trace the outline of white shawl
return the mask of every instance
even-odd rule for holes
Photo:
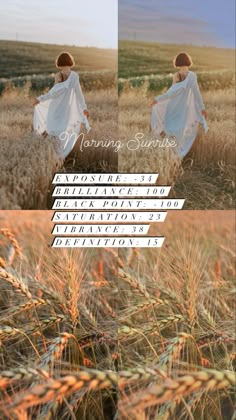
[[[48,135],[56,137],[57,141],[57,152],[61,158],[65,158],[73,148],[78,138],[81,127],[81,123],[85,123],[87,131],[89,131],[90,127],[87,119],[83,112],[87,108],[80,84],[78,74],[72,70],[66,81],[54,85],[47,94],[39,96],[38,99],[40,102],[35,108],[33,122],[34,129],[37,133],[41,134],[46,131]]]
[[[184,81],[173,84],[169,90],[164,94],[156,97],[158,103],[154,105],[152,110],[151,125],[153,131],[156,136],[163,132],[168,136],[174,136],[177,144],[177,149],[176,151],[179,157],[183,158],[189,151],[193,144],[197,134],[199,123],[203,125],[206,134],[208,127],[205,119],[201,112],[205,108],[203,102],[198,85],[196,74],[190,71]]]

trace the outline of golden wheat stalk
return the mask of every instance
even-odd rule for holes
[[[169,316],[160,320],[158,320],[158,325],[160,329],[163,329],[169,326],[177,323],[181,321],[184,321],[184,317],[182,315],[176,314],[172,316]]]
[[[106,298],[105,300],[105,298],[101,296],[101,304],[103,304],[104,308],[108,309],[107,310],[107,314],[108,312],[112,318],[116,318],[116,314],[111,307],[108,302]]]
[[[13,262],[15,255],[15,254],[21,258],[22,256],[22,250],[18,242],[13,234],[9,229],[5,228],[1,228],[0,230],[0,234],[1,234],[9,240],[12,246],[12,247],[8,256],[8,265],[11,265]]]
[[[69,309],[70,309],[66,303],[61,296],[49,287],[37,281],[36,284],[37,286],[43,294],[44,295],[50,299],[46,299],[44,300],[48,300],[53,304],[60,306],[63,310],[63,311],[68,313],[69,315]]]
[[[146,289],[145,286],[135,279],[130,275],[121,269],[119,269],[118,274],[118,278],[126,282],[134,289],[140,292],[140,294],[144,296],[146,299],[150,299],[150,295]]]
[[[97,333],[93,333],[81,336],[78,340],[79,344],[79,346],[83,349],[87,347],[90,347],[97,343],[99,343],[104,340],[105,336],[105,333],[103,332],[99,332]]]
[[[80,307],[81,313],[85,316],[89,318],[89,323],[90,321],[93,326],[97,326],[97,320],[96,318],[88,306],[87,306],[82,303],[81,302]]]
[[[42,356],[40,366],[48,365],[48,364],[53,362],[54,359],[59,359],[70,338],[76,339],[74,335],[65,332],[61,334],[60,335],[60,336],[55,338],[52,343],[49,347],[48,351]]]
[[[161,385],[154,385],[141,393],[136,394],[133,400],[128,404],[127,408],[136,409],[134,410],[140,409],[144,410],[148,407],[159,404],[162,404],[168,401],[172,401],[178,397],[186,397],[191,394],[202,389],[206,391],[214,390],[218,390],[236,385],[236,377],[235,372],[225,371],[208,370],[208,371],[193,372],[176,379],[168,379]]]
[[[156,324],[147,324],[141,328],[137,328],[131,327],[127,325],[122,325],[122,326],[118,328],[118,334],[119,340],[130,338],[136,335],[137,334],[145,335],[145,336],[149,334],[158,333],[158,328]]]
[[[9,338],[14,336],[19,333],[23,334],[23,331],[17,328],[12,327],[7,325],[3,325],[1,326],[0,327],[0,339],[4,339],[8,337]]]
[[[189,334],[185,333],[180,333],[178,336],[172,339],[170,344],[167,347],[165,352],[160,355],[160,360],[158,366],[161,367],[167,364],[168,363],[170,363],[178,358],[182,349],[183,349],[185,345],[188,340],[194,340],[193,336]]]
[[[27,335],[38,333],[38,332],[43,330],[55,324],[66,320],[66,317],[63,315],[57,314],[57,315],[46,318],[39,321],[39,323],[31,326],[28,326],[28,328],[24,330],[24,334]]]
[[[7,264],[5,260],[1,257],[0,258],[0,268],[4,268],[4,270],[7,266]]]
[[[153,324],[148,324],[141,328],[135,328],[131,326],[127,325],[122,325],[118,328],[118,332],[119,340],[120,340],[131,337],[138,333],[144,335],[156,333],[158,334],[158,330],[164,329],[165,328],[180,321],[183,321],[184,319],[182,315],[172,315],[174,316],[169,316],[160,320],[157,321],[157,324],[151,323]]]
[[[66,318],[62,315],[56,315],[44,319],[39,321],[39,323],[34,325],[28,325],[26,329],[12,327],[7,325],[4,325],[0,326],[0,337],[1,339],[10,338],[16,335],[17,334],[21,334],[25,336],[26,336],[37,333],[40,331],[45,329],[52,325],[60,322],[65,320]]]
[[[87,371],[83,371],[65,376],[57,379],[50,379],[41,385],[37,385],[27,392],[25,392],[15,397],[12,403],[6,408],[16,410],[23,409],[55,400],[61,397],[65,397],[74,393],[82,389],[89,391],[96,391],[118,386],[118,376],[116,372],[108,371],[89,370]]]
[[[7,370],[0,372],[0,389],[7,387],[10,384],[14,382],[23,381],[27,381],[35,378],[36,377],[40,377],[47,378],[49,377],[48,373],[44,370],[36,368],[32,368],[28,367],[27,368],[21,367],[17,368],[16,368],[9,370]]]
[[[142,311],[146,311],[161,305],[168,305],[169,302],[167,300],[163,300],[158,298],[150,298],[150,300],[148,301],[144,301],[135,303],[131,308],[127,308],[127,310],[125,310],[120,318],[120,320],[124,320],[128,317],[131,317]]]
[[[21,312],[26,311],[37,308],[37,307],[45,305],[51,305],[51,303],[49,300],[45,300],[40,298],[35,298],[37,299],[33,299],[25,303],[20,304],[17,306],[12,307],[14,308],[10,308],[4,316],[0,318],[1,320],[1,321],[9,317],[14,316],[20,313]]]
[[[126,386],[131,382],[142,381],[144,381],[156,378],[157,376],[161,377],[165,379],[167,374],[163,371],[155,367],[138,367],[129,370],[123,371],[119,371],[119,380],[118,385],[120,390],[121,389]]]
[[[24,283],[22,279],[18,278],[17,278],[8,272],[3,268],[0,268],[0,279],[2,279],[11,284],[14,289],[16,289],[16,291],[29,299],[32,299],[32,296],[29,290],[27,285]]]

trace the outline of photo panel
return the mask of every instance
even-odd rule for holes
[[[161,250],[151,249],[132,250],[128,253],[124,250],[119,251],[119,273],[118,280],[119,300],[118,310],[119,386],[118,410],[120,419],[190,419],[234,419],[235,389],[235,294],[235,211],[184,211],[170,213],[162,230],[167,238]],[[152,233],[160,230],[157,226],[153,226]]]
[[[135,0],[119,0],[119,76],[118,80],[119,102],[119,135],[123,145],[119,154],[119,170],[132,172],[149,171],[156,171],[160,174],[159,183],[173,185],[173,195],[186,198],[185,209],[233,209],[235,189],[235,12],[235,2],[230,0],[226,4],[210,0],[197,2],[182,0],[153,1]]]
[[[37,5],[27,0],[15,0],[0,4],[0,335],[0,420],[236,420],[235,276],[235,4],[233,0],[223,3],[199,0],[94,0],[42,1]]]
[[[18,0],[14,2],[1,2],[0,7],[0,108],[1,116],[0,139],[0,168],[1,172],[0,209],[50,209],[51,182],[55,172],[117,172],[118,156],[116,144],[118,137],[117,59],[117,16],[118,0],[101,0],[98,5],[95,0],[81,1],[70,0],[66,3],[61,0],[48,2],[43,0],[37,5],[27,0]],[[107,22],[104,26],[104,16]]]
[[[117,411],[117,362],[118,358],[117,317],[117,290],[116,286],[117,270],[117,252],[106,248],[100,250],[90,249],[81,250],[71,249],[50,249],[51,235],[51,211],[0,211],[1,224],[0,233],[0,334],[1,350],[0,373],[0,418],[45,418],[58,419],[91,419],[114,418]]]

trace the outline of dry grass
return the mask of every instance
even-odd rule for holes
[[[159,183],[174,185],[174,195],[186,198],[185,209],[232,209],[234,205],[235,177],[235,95],[234,90],[219,90],[203,92],[203,96],[208,114],[208,122],[210,129],[205,137],[199,129],[199,134],[191,151],[182,162],[178,161],[171,150],[150,148],[136,152],[127,151],[125,146],[119,154],[119,170],[130,172],[153,171],[161,174]],[[125,144],[139,132],[144,133],[144,139],[151,139],[150,124],[150,104],[154,95],[147,92],[147,88],[144,84],[140,89],[124,89],[119,100],[119,125],[120,137]]]
[[[150,122],[150,116],[151,108],[149,105],[149,101],[151,104],[151,98],[147,99],[145,87],[141,89],[132,91],[123,92],[119,99],[119,137],[122,142],[123,146],[120,150],[119,155],[118,166],[120,172],[136,173],[141,172],[149,172],[160,173],[158,184],[169,185],[173,185],[174,181],[181,171],[181,163],[179,159],[175,157],[173,150],[165,148],[141,148],[138,150],[130,150],[127,146],[127,142],[135,138],[136,133],[144,133],[144,140],[149,140],[154,139],[151,133]]]
[[[0,416],[3,420],[16,418],[59,419],[133,419],[180,419],[221,420],[234,419],[235,356],[235,287],[234,283],[235,275],[235,220],[233,211],[220,211],[170,212],[163,227],[152,225],[151,234],[163,233],[167,238],[162,249],[120,249],[118,254],[110,249],[96,250],[49,249],[52,212],[29,212],[1,211],[0,216],[3,233],[0,237],[0,256],[5,265],[0,267],[1,307],[0,320],[1,351],[0,368]],[[9,246],[16,248],[15,258],[8,261]]]
[[[1,135],[0,142],[0,163],[1,168],[0,209],[47,209],[51,204],[50,199],[51,179],[56,171],[101,172],[117,171],[117,155],[112,147],[106,149],[102,148],[89,147],[82,152],[78,150],[78,143],[64,163],[57,158],[52,140],[43,138],[32,133],[32,118],[33,112],[31,95],[26,88],[6,91],[0,98],[0,111],[1,115],[0,122]],[[115,89],[107,89],[85,93],[91,115],[90,120],[93,128],[86,138],[98,140],[117,138],[117,94]]]

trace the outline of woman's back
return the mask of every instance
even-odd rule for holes
[[[180,72],[175,73],[173,76],[173,83],[179,83],[185,80],[188,75],[189,72],[185,72],[183,73],[179,71]]]
[[[70,74],[69,72],[69,74],[65,74],[61,71],[57,73],[56,72],[55,79],[55,84],[57,83],[61,83],[67,80]]]

